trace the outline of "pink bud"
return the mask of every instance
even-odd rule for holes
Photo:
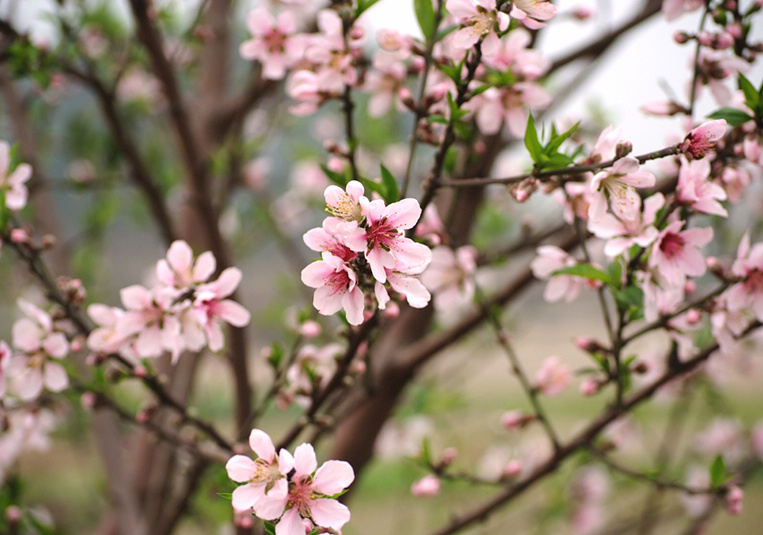
[[[434,474],[430,474],[414,482],[411,487],[411,493],[415,496],[419,497],[432,496],[439,494],[441,487],[441,482]]]
[[[504,413],[501,418],[501,425],[508,430],[512,430],[521,429],[531,421],[534,417],[517,410],[512,410]]]
[[[364,35],[364,32],[362,28],[358,27],[353,27],[350,32],[350,35],[351,39],[356,40],[362,39]]]
[[[689,35],[682,31],[680,31],[675,33],[673,37],[674,41],[678,44],[685,44],[689,39]]]
[[[591,7],[587,6],[578,6],[573,12],[573,16],[579,20],[582,21],[586,20],[590,18],[595,14],[595,10]]]
[[[300,335],[307,339],[311,339],[319,336],[322,332],[322,328],[320,324],[312,320],[308,320],[300,325],[299,332]]]
[[[713,35],[706,31],[701,31],[698,37],[698,40],[701,45],[704,46],[708,47],[712,45],[713,41]]]
[[[453,447],[448,447],[442,453],[440,461],[442,465],[446,466],[451,464],[458,454],[458,450]]]
[[[580,388],[581,394],[585,396],[590,396],[594,395],[599,391],[600,387],[600,383],[594,379],[590,378],[585,380],[581,383]]]
[[[733,46],[735,41],[733,36],[727,32],[723,32],[718,34],[716,39],[715,48],[719,50],[724,50],[729,48]]]
[[[699,311],[695,309],[690,309],[686,314],[686,320],[689,325],[694,325],[698,323],[701,319],[701,315]]]
[[[145,378],[148,374],[147,369],[143,366],[136,366],[133,371],[135,376],[141,378]]]
[[[144,424],[148,421],[149,417],[148,413],[145,411],[141,411],[136,414],[135,419],[136,423],[140,424]]]
[[[742,509],[744,494],[741,488],[737,486],[733,486],[728,489],[726,497],[727,509],[728,513],[733,515],[737,515],[741,513]]]
[[[22,513],[19,507],[15,505],[9,505],[5,510],[5,517],[9,524],[16,524],[20,522],[22,518]]]
[[[19,228],[13,228],[10,233],[10,238],[13,243],[20,244],[28,242],[29,238],[29,234],[25,229]]]
[[[96,405],[97,399],[96,395],[92,392],[86,390],[81,396],[80,400],[83,407],[88,408],[92,408]]]
[[[692,279],[687,279],[687,280],[684,285],[684,291],[686,294],[690,294],[696,291],[697,287],[696,283],[697,282]]]
[[[515,478],[520,475],[523,469],[523,466],[520,460],[513,459],[506,463],[503,469],[503,474],[507,477]]]
[[[391,318],[395,318],[399,316],[400,310],[399,305],[395,302],[389,302],[383,312],[384,317]]]

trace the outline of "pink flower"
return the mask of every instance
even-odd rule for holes
[[[555,396],[561,393],[571,383],[571,373],[568,367],[560,362],[556,356],[552,356],[545,359],[541,367],[536,374],[535,387],[546,395],[551,396]]]
[[[226,298],[232,294],[238,286],[243,275],[238,268],[231,267],[224,270],[218,279],[212,282],[204,284],[198,287],[192,307],[194,315],[204,331],[210,350],[218,351],[223,348],[224,341],[220,323],[225,322],[237,327],[243,327],[249,323],[251,315],[241,304]]]
[[[0,141],[0,189],[3,189],[5,193],[5,203],[7,208],[12,211],[17,211],[22,209],[27,203],[28,192],[25,183],[30,179],[32,172],[31,165],[24,163],[19,164],[12,173],[8,174],[10,163],[10,149],[8,144],[4,141]]]
[[[567,275],[552,275],[557,271],[563,268],[577,265],[577,261],[565,251],[555,246],[540,246],[537,250],[538,256],[531,262],[531,268],[535,277],[542,280],[549,280],[544,293],[544,299],[549,302],[554,302],[564,299],[568,302],[573,301],[579,293],[583,278]]]
[[[278,80],[284,77],[287,69],[293,66],[300,59],[303,49],[302,42],[293,35],[296,31],[296,23],[292,11],[285,11],[279,14],[277,20],[264,6],[250,11],[246,18],[247,27],[253,37],[242,43],[239,50],[242,57],[247,60],[258,60],[263,66],[263,77],[273,80]]]
[[[662,8],[662,12],[668,22],[677,18],[684,13],[693,11],[705,6],[705,0],[663,0]]]
[[[249,441],[250,446],[258,458],[254,460],[244,455],[235,455],[228,460],[226,467],[229,478],[238,483],[246,483],[235,489],[232,495],[232,507],[240,511],[252,509],[260,499],[267,494],[271,498],[281,499],[286,496],[288,488],[286,477],[293,464],[291,456],[287,451],[282,449],[279,456],[276,456],[275,448],[271,439],[263,430],[253,429],[250,434]]]
[[[414,482],[411,487],[411,495],[418,497],[422,497],[435,496],[439,494],[441,489],[441,481],[435,474],[429,474]]]
[[[7,384],[7,373],[8,365],[11,359],[12,354],[11,350],[5,341],[0,341],[0,401],[5,395]]]
[[[363,211],[366,221],[364,240],[355,240],[348,244],[351,249],[364,252],[374,278],[381,283],[386,282],[386,268],[402,272],[417,270],[421,273],[431,260],[431,250],[425,245],[417,243],[406,237],[402,231],[413,227],[421,215],[421,209],[416,199],[407,198],[386,206],[382,200],[363,202]]]
[[[316,261],[302,269],[301,278],[302,282],[309,287],[316,289],[313,301],[315,307],[322,315],[331,315],[344,308],[348,322],[352,325],[360,325],[363,321],[364,295],[357,283],[357,276],[354,270],[341,259],[328,252],[323,252],[321,260]]]
[[[588,230],[598,237],[608,240],[603,251],[607,256],[612,257],[622,254],[635,244],[643,248],[648,246],[657,238],[659,231],[653,226],[656,219],[656,214],[664,204],[665,200],[661,192],[651,196],[645,200],[643,213],[638,213],[637,217],[632,219],[620,219],[606,212],[600,219],[592,219],[588,221]]]
[[[696,228],[680,231],[685,221],[674,221],[663,230],[653,245],[651,254],[649,258],[649,266],[659,272],[670,285],[683,285],[687,275],[697,277],[703,275],[706,270],[704,259],[699,249],[709,243],[713,235],[713,228]]]
[[[729,488],[726,497],[727,513],[734,515],[739,515],[742,511],[744,492],[740,487],[734,485]]]
[[[454,33],[452,39],[453,45],[458,49],[467,50],[474,46],[482,38],[482,54],[489,57],[498,53],[499,41],[496,31],[506,31],[509,24],[509,15],[497,10],[495,0],[476,0],[476,4],[469,0],[447,0],[446,8],[458,21],[463,27]]]
[[[634,188],[639,187],[651,187],[655,184],[656,178],[652,173],[645,171],[640,171],[640,165],[637,159],[627,156],[616,161],[611,169],[603,171],[595,175],[590,186],[593,196],[589,211],[589,219],[601,218],[606,213],[607,203],[605,191],[608,195],[612,210],[621,220],[637,218],[641,205],[641,198]]]
[[[293,459],[293,471],[289,478],[288,493],[285,497],[265,495],[255,505],[255,514],[266,520],[274,520],[280,516],[275,529],[276,535],[305,535],[305,521],[309,520],[315,526],[339,531],[350,518],[350,512],[348,508],[331,497],[338,494],[351,484],[354,479],[352,467],[344,461],[327,461],[316,471],[317,461],[313,447],[309,444],[304,443],[296,448]]]
[[[522,22],[528,29],[538,29],[546,25],[544,21],[549,20],[555,16],[557,12],[556,6],[545,0],[514,0],[512,3],[512,8],[510,12],[511,17]]]
[[[676,197],[679,202],[687,204],[695,211],[727,217],[728,213],[719,201],[727,199],[725,190],[720,186],[708,180],[710,173],[710,162],[706,159],[687,161],[682,159],[676,193]]]
[[[70,384],[64,367],[56,361],[64,358],[69,353],[69,343],[64,333],[55,330],[51,317],[45,312],[28,302],[19,299],[18,306],[27,316],[15,322],[12,328],[12,344],[17,351],[8,364],[8,374],[11,379],[13,392],[25,401],[36,399],[45,387],[51,392],[60,392]]]
[[[465,246],[455,250],[445,246],[439,246],[432,249],[432,261],[422,275],[422,282],[429,290],[435,294],[435,307],[440,311],[453,308],[457,309],[470,303],[475,291],[473,276],[476,270],[477,250],[470,246]]]
[[[139,285],[132,285],[120,291],[121,300],[127,310],[117,323],[116,334],[126,339],[133,339],[133,348],[140,357],[159,357],[164,350],[179,352],[181,348],[180,325],[176,317],[169,313],[172,297],[168,294],[155,294],[144,287]]]
[[[158,281],[167,286],[177,288],[183,292],[188,290],[191,286],[205,282],[214,272],[216,268],[216,261],[212,253],[208,251],[203,253],[194,261],[192,249],[185,241],[176,240],[171,245],[166,254],[166,259],[162,259],[157,262],[156,270]]]
[[[718,119],[705,122],[691,131],[679,146],[679,150],[690,160],[703,158],[707,152],[714,148],[715,142],[719,140],[725,135],[726,129],[726,121],[722,119]]]
[[[731,268],[731,273],[742,280],[727,290],[724,294],[729,311],[741,311],[749,308],[759,320],[763,320],[763,243],[758,243],[751,247],[748,233],[745,233],[738,248],[737,257]]]

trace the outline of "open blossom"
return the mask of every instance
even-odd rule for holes
[[[291,457],[283,448],[278,456],[271,438],[263,430],[253,429],[250,434],[249,445],[257,456],[254,460],[244,455],[235,455],[228,460],[226,468],[229,478],[238,483],[245,483],[235,489],[232,495],[232,507],[238,511],[251,509],[265,495],[275,498],[282,498],[286,496],[288,485],[286,478],[293,465]]]
[[[255,504],[255,514],[264,520],[276,520],[275,535],[305,535],[305,521],[309,521],[309,525],[339,531],[350,518],[350,512],[348,508],[331,497],[340,493],[354,481],[354,472],[348,462],[334,460],[328,461],[316,470],[317,460],[312,445],[304,443],[295,449],[292,464],[293,470],[289,470],[288,494],[273,496],[269,493],[260,498]]]
[[[722,119],[718,119],[705,122],[691,131],[681,143],[678,148],[689,159],[699,159],[704,157],[708,152],[714,148],[715,142],[721,139],[725,135],[726,129],[726,121]]]
[[[645,199],[643,213],[639,213],[637,217],[630,219],[620,219],[609,213],[598,219],[588,220],[588,229],[597,237],[608,240],[603,251],[607,256],[612,257],[622,254],[635,244],[643,248],[648,246],[657,238],[659,231],[653,226],[655,222],[657,213],[664,204],[665,198],[660,192]]]
[[[737,257],[731,268],[732,274],[741,279],[724,293],[726,305],[731,312],[749,309],[754,313],[757,319],[763,322],[763,243],[757,243],[751,247],[749,235],[747,232],[743,237],[738,248]]]
[[[237,327],[243,327],[250,322],[250,314],[241,304],[229,299],[241,281],[241,271],[233,267],[225,269],[216,280],[210,280],[216,268],[216,260],[211,252],[204,252],[195,259],[190,246],[185,241],[176,241],[171,244],[165,259],[157,261],[156,272],[157,284],[151,289],[135,284],[122,289],[120,294],[124,309],[98,304],[88,306],[88,314],[98,326],[89,336],[87,343],[90,349],[103,353],[119,353],[132,360],[155,357],[170,351],[174,363],[183,351],[199,351],[207,345],[212,351],[219,351],[224,345],[222,324],[227,323]]]
[[[422,282],[435,296],[434,305],[440,311],[463,306],[469,303],[474,295],[475,287],[473,277],[476,270],[477,251],[471,246],[464,246],[455,250],[445,246],[439,246],[432,249],[432,262],[422,276]]]
[[[532,261],[530,266],[535,277],[539,279],[549,281],[544,292],[544,298],[549,302],[554,302],[564,299],[568,302],[573,301],[579,293],[583,278],[567,275],[554,275],[555,272],[566,267],[577,265],[577,261],[567,252],[556,246],[547,245],[537,248],[538,256]]]
[[[69,353],[69,343],[64,333],[56,331],[50,315],[30,303],[20,299],[17,306],[27,315],[15,322],[12,329],[12,344],[15,350],[8,364],[8,375],[11,380],[13,393],[25,401],[36,399],[45,388],[53,392],[59,392],[65,389],[69,383],[67,374],[62,365],[57,361],[64,358]]]
[[[697,277],[705,274],[706,268],[704,258],[698,249],[708,244],[713,236],[713,228],[694,228],[681,231],[685,221],[674,221],[663,230],[653,245],[651,254],[649,258],[649,266],[659,272],[668,284],[675,285],[682,285],[687,275]]]
[[[313,301],[315,307],[322,315],[331,315],[344,308],[348,322],[352,325],[359,325],[363,322],[364,295],[358,284],[358,279],[356,273],[346,262],[328,252],[322,252],[322,259],[314,262],[303,269],[301,275],[302,282],[309,287],[316,289]]]
[[[284,11],[275,18],[265,7],[259,7],[249,12],[246,18],[246,25],[253,37],[242,43],[239,50],[242,57],[248,60],[258,60],[263,66],[263,76],[269,79],[276,80],[284,78],[287,69],[293,66],[301,58],[303,47],[301,41],[295,37],[296,27],[296,21],[292,11]]]
[[[607,204],[606,192],[613,211],[621,220],[637,218],[641,205],[641,198],[634,188],[638,187],[643,188],[655,186],[656,178],[652,173],[640,170],[640,164],[636,158],[626,156],[616,161],[612,167],[595,175],[590,185],[593,196],[589,211],[589,219],[601,218],[606,212]]]
[[[552,356],[545,359],[541,367],[536,374],[535,388],[549,396],[555,396],[561,393],[570,383],[572,378],[571,373],[568,367],[560,362],[557,356]]]
[[[484,38],[482,46],[482,53],[486,56],[492,56],[498,52],[499,44],[499,39],[496,31],[506,31],[509,24],[509,15],[497,10],[495,0],[476,0],[476,4],[470,0],[447,0],[446,9],[464,26],[453,34],[453,44],[457,49],[467,50],[476,44],[479,40]]]
[[[9,210],[16,211],[20,210],[26,205],[28,194],[27,188],[25,184],[30,178],[32,173],[31,165],[24,163],[19,164],[12,173],[9,174],[10,160],[10,146],[5,142],[0,140],[0,189],[5,190],[5,202],[6,206]]]
[[[224,339],[221,326],[223,322],[238,327],[244,327],[249,323],[251,315],[243,306],[232,300],[225,298],[233,294],[240,282],[243,273],[237,268],[231,267],[224,270],[217,280],[199,286],[196,291],[196,296],[192,305],[192,309],[198,323],[204,331],[209,348],[213,351],[218,351],[222,349],[224,344]],[[183,330],[188,335],[189,327]]]
[[[710,162],[706,159],[688,161],[682,160],[676,192],[676,197],[679,202],[687,204],[695,211],[727,217],[728,213],[719,201],[727,199],[725,190],[719,185],[710,181]]]
[[[663,0],[662,8],[662,12],[668,22],[677,18],[684,13],[693,11],[705,6],[706,4],[705,0]]]
[[[512,8],[510,12],[511,17],[522,22],[528,29],[538,29],[545,26],[545,21],[549,20],[555,16],[557,12],[557,7],[551,3],[545,0],[514,0],[512,3]]]

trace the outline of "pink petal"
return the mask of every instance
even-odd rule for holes
[[[241,455],[235,455],[227,461],[225,467],[229,478],[235,482],[243,483],[244,482],[248,482],[255,474],[255,464],[253,460],[247,456]]]
[[[350,464],[344,461],[331,460],[326,462],[318,469],[313,480],[313,488],[318,492],[328,496],[332,496],[340,492],[349,486],[354,480],[354,472]]]
[[[249,311],[240,304],[231,300],[225,300],[216,304],[215,311],[217,316],[228,323],[237,327],[242,327],[246,325],[250,322],[251,315]]]
[[[311,501],[310,508],[311,516],[317,525],[338,530],[350,520],[351,515],[349,509],[344,505],[333,499],[318,498]]]
[[[295,467],[296,472],[295,477],[303,476],[312,474],[317,467],[317,461],[314,450],[312,445],[308,443],[303,443],[296,448],[294,453]]]
[[[215,289],[216,297],[225,297],[233,293],[238,286],[242,278],[242,273],[238,268],[230,267],[224,270],[216,281],[212,283]]]
[[[190,246],[184,240],[176,240],[171,245],[166,255],[166,258],[171,267],[177,272],[182,274],[183,273],[190,272],[193,262],[193,253]]]
[[[69,386],[68,377],[64,368],[56,362],[52,362],[48,361],[44,367],[44,384],[47,389],[52,392],[60,392]]]
[[[123,304],[127,309],[134,310],[139,310],[147,308],[151,305],[152,299],[152,293],[144,287],[139,285],[132,285],[120,290],[120,296]]]
[[[282,515],[286,506],[288,499],[288,483],[284,477],[275,482],[274,486],[258,500],[254,507],[255,512],[258,517],[264,520],[272,520],[276,519]]]
[[[275,449],[271,437],[263,431],[259,429],[253,429],[250,434],[249,440],[249,444],[252,450],[256,453],[258,457],[272,463],[275,457]]]
[[[209,279],[216,269],[216,260],[213,254],[209,251],[202,253],[197,259],[193,271],[193,280],[196,282],[203,282]]]
[[[241,510],[245,511],[253,507],[257,501],[261,499],[264,493],[265,488],[263,484],[257,485],[248,484],[237,487],[232,494],[232,505],[234,509],[241,511]]]
[[[280,520],[276,525],[275,530],[276,535],[305,535],[305,527],[302,518],[298,513],[296,509],[290,509],[284,513]]]

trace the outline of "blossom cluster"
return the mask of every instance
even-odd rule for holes
[[[363,323],[367,297],[372,293],[379,309],[384,310],[391,299],[387,286],[404,296],[410,306],[421,309],[430,301],[430,294],[418,278],[430,262],[432,255],[429,248],[406,237],[404,231],[413,227],[422,215],[418,201],[408,198],[387,205],[382,199],[369,200],[364,194],[364,187],[359,181],[350,181],[344,190],[335,184],[326,188],[324,195],[329,216],[325,218],[321,227],[309,230],[302,236],[307,246],[322,255],[321,259],[304,268],[301,275],[303,283],[315,290],[313,304],[321,314],[330,315],[344,309],[349,324],[358,325]]]
[[[159,260],[156,266],[156,282],[151,289],[136,284],[122,289],[120,295],[124,309],[95,303],[88,307],[88,314],[98,326],[88,337],[87,344],[90,349],[103,354],[118,353],[131,360],[157,357],[166,352],[170,352],[174,363],[183,351],[199,351],[207,345],[211,351],[220,351],[224,345],[222,324],[227,323],[241,328],[250,322],[250,314],[243,306],[228,298],[237,288],[243,274],[235,267],[225,268],[216,280],[210,280],[216,270],[216,260],[211,252],[204,252],[195,260],[190,246],[184,241],[178,240],[171,244],[165,259]]]
[[[277,453],[271,438],[263,430],[253,429],[250,434],[249,445],[257,456],[254,460],[248,456],[239,454],[230,458],[226,465],[228,476],[235,482],[244,484],[237,487],[232,494],[232,505],[235,511],[252,511],[258,518],[274,523],[276,535],[302,535],[316,528],[339,531],[350,518],[350,510],[335,499],[340,494],[354,481],[354,471],[347,462],[332,460],[326,462],[318,469],[314,448],[306,442],[296,447],[293,455],[284,448]]]

